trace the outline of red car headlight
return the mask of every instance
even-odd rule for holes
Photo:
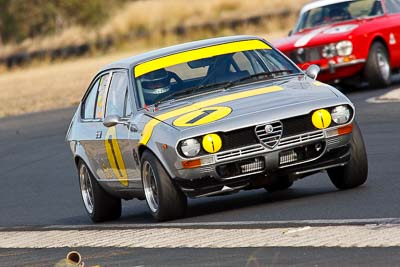
[[[353,46],[351,41],[346,40],[337,43],[336,46],[337,55],[342,56],[348,56],[352,54],[353,50]]]

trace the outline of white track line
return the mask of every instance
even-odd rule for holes
[[[367,219],[339,219],[317,220],[297,220],[275,221],[230,221],[224,222],[189,222],[177,223],[173,222],[163,223],[133,224],[101,224],[79,225],[55,225],[42,227],[42,229],[51,230],[75,230],[84,229],[88,230],[93,229],[93,230],[102,229],[121,229],[144,228],[219,228],[259,228],[284,227],[311,226],[320,226],[343,225],[355,225],[378,224],[400,224],[400,218],[369,218]],[[23,227],[16,227],[15,230],[29,230],[29,228]],[[12,230],[15,228],[0,228],[0,230]]]
[[[396,102],[400,102],[400,87],[399,89],[395,89],[381,96],[367,99],[367,102],[372,103],[381,103]]]
[[[26,231],[8,231],[0,232],[0,248],[50,248],[73,247],[109,247],[132,248],[228,248],[251,247],[370,247],[400,247],[400,225],[367,225],[361,226],[337,226],[297,227],[262,229],[255,228],[219,229],[206,229],[202,228],[194,229],[170,228],[102,230],[48,230]]]

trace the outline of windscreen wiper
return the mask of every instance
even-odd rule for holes
[[[275,74],[284,73],[292,74],[293,70],[277,70],[275,71],[269,71],[265,72],[257,73],[235,80],[228,82],[224,87],[224,89],[227,89],[231,87],[241,83],[245,81],[250,80],[257,79],[256,81],[273,78],[275,78]]]
[[[198,90],[200,90],[206,92],[211,90],[203,90],[217,87],[224,87],[230,82],[222,82],[220,83],[215,83],[202,85],[191,87],[181,90],[173,92],[162,97],[158,100],[155,102],[154,106],[156,106],[156,107],[161,103],[171,98],[178,96],[188,95]]]

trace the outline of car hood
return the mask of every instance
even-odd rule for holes
[[[147,115],[160,120],[165,123],[181,131],[206,132],[211,128],[218,124],[218,129],[223,131],[232,128],[237,128],[238,124],[243,126],[256,124],[262,121],[269,121],[291,116],[296,115],[306,114],[316,107],[328,105],[331,103],[337,103],[338,96],[333,88],[329,86],[309,79],[300,81],[298,76],[291,79],[283,81],[271,83],[256,83],[231,89],[224,92],[209,94],[200,98],[196,98],[196,102],[182,100],[174,102],[174,106],[160,110],[154,113],[147,113]],[[228,112],[223,112],[222,117],[215,112],[218,108],[231,110]],[[258,90],[265,90],[265,94],[251,95]],[[209,120],[199,120],[209,115]],[[189,123],[177,123],[178,120]],[[196,125],[196,120],[202,122]]]
[[[354,32],[364,21],[362,20],[354,20],[344,23],[338,23],[327,25],[322,26],[296,33],[288,37],[276,40],[273,43],[276,47],[282,51],[288,51],[292,50],[296,48],[312,46],[317,46],[348,39],[348,36]]]

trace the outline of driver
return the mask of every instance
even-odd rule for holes
[[[345,5],[335,5],[329,12],[330,21],[334,22],[337,21],[346,20],[351,19],[351,16],[347,9],[347,6]]]
[[[170,82],[171,78],[166,70],[164,68],[157,70],[153,71],[142,76],[141,80],[141,84],[143,89],[143,93],[145,100],[146,105],[152,105],[157,100],[169,92],[171,88],[171,84]]]

